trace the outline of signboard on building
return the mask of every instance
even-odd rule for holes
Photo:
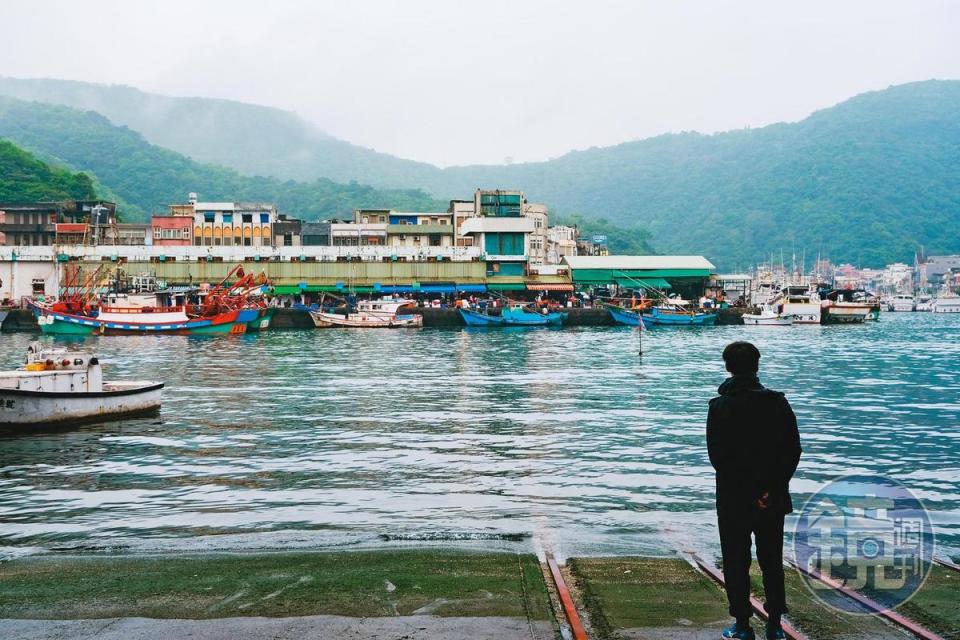
[[[592,242],[595,244],[607,244],[607,235],[592,235]]]

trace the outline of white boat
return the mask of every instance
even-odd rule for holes
[[[0,426],[6,427],[77,422],[151,411],[160,407],[163,383],[140,381],[103,381],[101,366],[97,358],[81,352],[71,352],[64,349],[44,348],[38,341],[29,344],[26,366],[14,371],[0,372]]]
[[[915,310],[918,312],[931,312],[933,304],[931,296],[927,295],[920,295],[917,300]]]
[[[404,308],[413,304],[412,300],[400,298],[386,297],[378,300],[369,300],[358,302],[356,311],[344,314],[321,311],[310,311],[310,315],[316,327],[324,328],[333,327],[384,328],[421,327],[423,319],[420,314],[404,314],[399,312]]]
[[[781,294],[774,304],[779,305],[781,315],[789,315],[793,317],[793,324],[821,324],[821,303],[816,293],[812,293],[807,285],[790,285],[782,289]]]
[[[934,313],[960,313],[960,296],[954,295],[946,295],[938,298],[932,302],[931,309]]]
[[[892,312],[913,312],[916,307],[914,297],[908,294],[897,294],[889,301],[888,310]]]
[[[787,315],[780,313],[774,308],[767,305],[759,307],[759,313],[751,313],[743,314],[742,318],[745,325],[778,326],[791,326],[794,322],[794,317],[791,315]]]

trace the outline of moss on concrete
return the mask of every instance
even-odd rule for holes
[[[902,640],[905,636],[878,617],[867,615],[857,615],[841,612],[827,606],[813,595],[801,576],[796,570],[788,567],[785,571],[786,600],[790,611],[786,619],[809,637],[819,640],[828,640],[877,639],[894,638]],[[763,601],[764,596],[761,575],[756,563],[751,568],[752,591]]]
[[[426,613],[442,616],[509,616],[545,620],[551,617],[549,597],[535,556],[504,553],[469,553],[429,550],[322,553],[220,554],[132,557],[63,557],[43,556],[0,563],[0,617],[50,619],[99,618],[138,616],[156,618],[212,618],[242,616],[290,616],[328,614],[362,617]]]
[[[960,572],[937,565],[933,565],[929,576],[917,594],[898,609],[900,613],[929,628],[948,640],[960,640]]]
[[[622,557],[618,558],[573,558],[568,562],[583,594],[584,602],[595,630],[606,637],[625,629],[711,625],[728,617],[725,597],[713,582],[682,559]]]

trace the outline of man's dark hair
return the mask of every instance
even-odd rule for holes
[[[723,352],[722,356],[726,366],[727,371],[735,375],[746,374],[756,374],[759,368],[760,352],[753,344],[745,341],[736,341],[727,345]]]

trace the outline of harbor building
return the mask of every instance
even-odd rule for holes
[[[116,203],[102,201],[62,201],[58,202],[24,203],[0,203],[0,246],[49,246],[59,243],[58,233],[63,233],[66,240],[90,243],[118,242],[120,236],[116,230]]]
[[[199,201],[196,193],[190,193],[186,204],[174,204],[169,207],[170,216],[180,216],[193,218],[192,241],[195,246],[238,246],[251,247],[274,246],[273,226],[279,217],[275,205],[262,203],[210,202]]]
[[[688,299],[697,299],[706,288],[711,275],[716,267],[702,256],[629,256],[607,255],[603,256],[566,256],[563,261],[570,269],[573,283],[579,289],[598,287],[616,286],[625,289],[650,289],[667,290]]]

